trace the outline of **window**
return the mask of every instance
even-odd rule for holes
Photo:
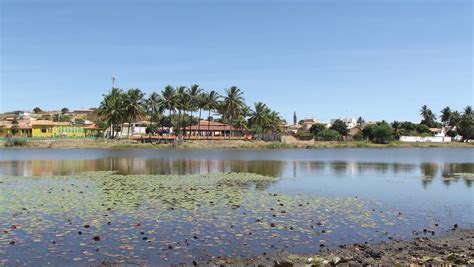
[[[47,131],[47,129],[46,128],[42,128],[41,131],[41,133],[46,133]]]

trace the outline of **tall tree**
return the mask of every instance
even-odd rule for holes
[[[34,113],[37,114],[43,111],[42,110],[42,109],[38,107],[35,107],[33,110]]]
[[[471,106],[466,106],[460,120],[459,125],[458,133],[462,136],[464,141],[474,139],[474,115]]]
[[[282,122],[282,120],[278,112],[269,110],[268,109],[267,114],[268,118],[266,128],[267,131],[274,132],[278,132],[279,130],[279,128]]]
[[[257,134],[259,131],[259,129],[263,132],[265,125],[267,125],[268,117],[268,112],[269,110],[265,103],[260,102],[256,102],[258,103],[255,103],[253,112],[249,120],[252,126],[256,126],[255,127]]]
[[[458,127],[461,119],[461,115],[458,111],[454,110],[456,111],[452,111],[451,114],[450,119],[448,125],[452,127]]]
[[[423,105],[420,110],[420,114],[422,117],[421,125],[422,124],[424,124],[428,126],[429,127],[436,127],[436,117],[432,111],[426,106],[428,105]]]
[[[186,110],[190,107],[191,99],[187,91],[185,86],[180,86],[176,88],[176,106],[178,110],[178,131],[179,139],[182,139],[182,134],[183,130],[185,133],[185,126],[183,127],[184,129],[182,130],[182,125],[186,114]]]
[[[210,129],[211,111],[217,110],[220,104],[220,96],[216,91],[212,91],[207,94],[206,101],[205,109],[208,110],[208,129],[207,140],[209,137],[210,133]]]
[[[199,109],[199,97],[203,90],[196,84],[194,84],[188,89],[188,93],[190,97],[190,105],[189,105],[191,117],[191,126],[193,122],[193,111],[197,111],[195,110]],[[190,130],[189,137],[190,139],[191,132]]]
[[[163,103],[162,98],[158,93],[154,92],[146,99],[146,107],[150,117],[150,130],[154,129],[153,128],[153,122],[157,123],[158,121],[157,117],[159,113],[160,115],[163,111]]]
[[[164,88],[164,89],[161,94],[162,94],[162,104],[164,109],[168,110],[169,114],[169,120],[171,125],[170,128],[172,126],[171,113],[175,111],[176,109],[176,92],[174,88],[170,85],[169,85]]]
[[[391,124],[391,126],[393,130],[393,135],[397,138],[399,138],[401,135],[402,125],[403,124],[398,121],[393,121]]]
[[[350,132],[349,131],[346,124],[341,120],[338,119],[332,124],[330,128],[334,130],[335,130],[341,134],[341,136],[348,136],[346,135]]]
[[[132,123],[135,123],[137,119],[145,115],[146,114],[145,110],[144,101],[144,94],[140,89],[136,88],[137,89],[129,89],[126,94],[125,97],[124,103],[126,112],[126,115],[128,119],[128,127],[127,138],[131,137],[130,136],[130,131]]]
[[[201,111],[206,108],[207,104],[208,93],[204,92],[202,92],[197,98],[197,103],[199,110],[199,115],[197,133],[199,135],[201,135],[200,129],[201,121]]]
[[[103,99],[100,104],[98,111],[98,115],[104,117],[107,123],[107,127],[110,127],[110,138],[115,138],[114,132],[115,128],[122,122],[124,114],[123,109],[123,91],[118,88],[112,88],[112,90],[106,94],[103,95]]]
[[[293,117],[293,125],[296,125],[297,123],[297,117],[296,112],[294,112]]]
[[[451,117],[451,110],[449,106],[447,106],[441,110],[441,118],[440,116],[441,121],[445,127],[449,122]]]
[[[224,110],[223,116],[224,118],[228,118],[230,121],[230,125],[232,125],[233,119],[238,116],[239,113],[241,108],[244,104],[243,92],[238,88],[235,86],[233,86],[228,89],[226,89],[226,95],[224,99],[223,106],[223,112]],[[230,132],[229,138],[233,137],[232,136],[232,129]]]

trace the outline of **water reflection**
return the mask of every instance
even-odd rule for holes
[[[181,175],[198,173],[200,174],[222,172],[244,172],[255,173],[275,177],[288,177],[328,175],[336,177],[371,175],[390,176],[420,176],[423,187],[428,187],[434,179],[441,179],[447,187],[454,181],[463,180],[467,187],[471,187],[474,170],[474,163],[439,163],[425,162],[413,164],[407,163],[340,161],[313,161],[243,160],[228,159],[224,160],[212,159],[186,159],[172,158],[168,159],[139,157],[105,157],[107,158],[80,160],[17,160],[0,162],[0,174],[20,176],[43,176],[66,175],[87,171],[116,171],[120,174],[177,174]]]

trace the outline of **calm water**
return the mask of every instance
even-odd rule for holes
[[[391,236],[402,238],[414,238],[413,231],[432,230],[438,233],[448,230],[455,223],[464,228],[474,228],[474,190],[472,186],[472,177],[474,173],[474,149],[443,149],[431,148],[427,149],[357,149],[293,150],[207,150],[203,151],[129,150],[0,150],[0,175],[10,179],[0,185],[0,194],[22,198],[22,194],[42,190],[41,178],[51,191],[56,182],[47,179],[53,176],[65,175],[73,178],[75,174],[87,171],[115,171],[124,175],[147,174],[199,174],[237,172],[253,173],[279,178],[272,182],[254,186],[248,185],[242,190],[288,196],[288,207],[300,200],[293,210],[285,210],[281,223],[293,222],[295,229],[264,230],[249,226],[249,214],[276,221],[274,214],[264,212],[248,203],[231,210],[224,207],[209,208],[201,207],[198,214],[187,209],[170,211],[166,220],[160,220],[160,227],[140,208],[155,209],[157,204],[139,202],[135,210],[114,214],[114,218],[127,225],[136,221],[139,214],[143,220],[139,226],[151,237],[145,245],[139,242],[132,248],[109,241],[115,238],[135,235],[132,228],[118,226],[112,230],[100,230],[103,235],[111,237],[107,240],[101,240],[102,248],[83,235],[77,236],[76,232],[86,221],[81,216],[72,222],[74,232],[63,243],[61,234],[71,232],[60,225],[61,212],[34,214],[41,220],[49,220],[53,227],[44,230],[30,226],[30,231],[21,231],[20,225],[33,224],[26,214],[20,223],[14,221],[26,212],[14,210],[0,210],[0,227],[8,229],[15,222],[20,229],[10,229],[7,237],[0,238],[0,258],[7,264],[18,263],[47,262],[70,264],[72,259],[80,265],[86,262],[126,261],[132,258],[137,262],[166,263],[190,263],[193,259],[211,260],[217,257],[246,258],[275,253],[279,250],[288,250],[293,253],[309,253],[317,251],[321,242],[330,247],[353,242],[377,242]],[[358,214],[369,214],[377,222],[385,222],[369,229],[352,214],[346,218],[336,218],[344,212],[337,208],[351,209]],[[212,216],[223,225],[231,224],[231,229],[222,230],[217,226],[199,227],[199,234],[208,237],[190,245],[187,240],[195,236],[196,225],[205,225],[208,216]],[[317,216],[325,217],[330,234],[313,233],[306,230]],[[78,186],[84,186],[84,194],[90,192],[92,198],[106,193],[94,183],[80,181]],[[245,195],[263,206],[269,204],[271,200],[254,195]],[[318,207],[299,210],[305,200],[317,202]],[[191,217],[196,219],[193,225],[182,221]],[[45,242],[54,248],[44,251]],[[80,201],[87,202],[91,199],[83,196]],[[221,233],[220,242],[212,243]],[[69,214],[76,206],[62,212]],[[379,211],[387,215],[379,219]],[[23,249],[30,249],[26,256]],[[14,245],[8,243],[18,239]],[[153,233],[160,231],[153,239]],[[10,176],[19,176],[12,180]],[[247,235],[253,229],[253,235]]]

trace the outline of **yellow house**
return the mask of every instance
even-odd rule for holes
[[[80,125],[72,125],[67,122],[56,122],[45,120],[31,121],[32,133],[33,138],[42,138],[65,137],[85,137],[85,133],[84,126]]]

